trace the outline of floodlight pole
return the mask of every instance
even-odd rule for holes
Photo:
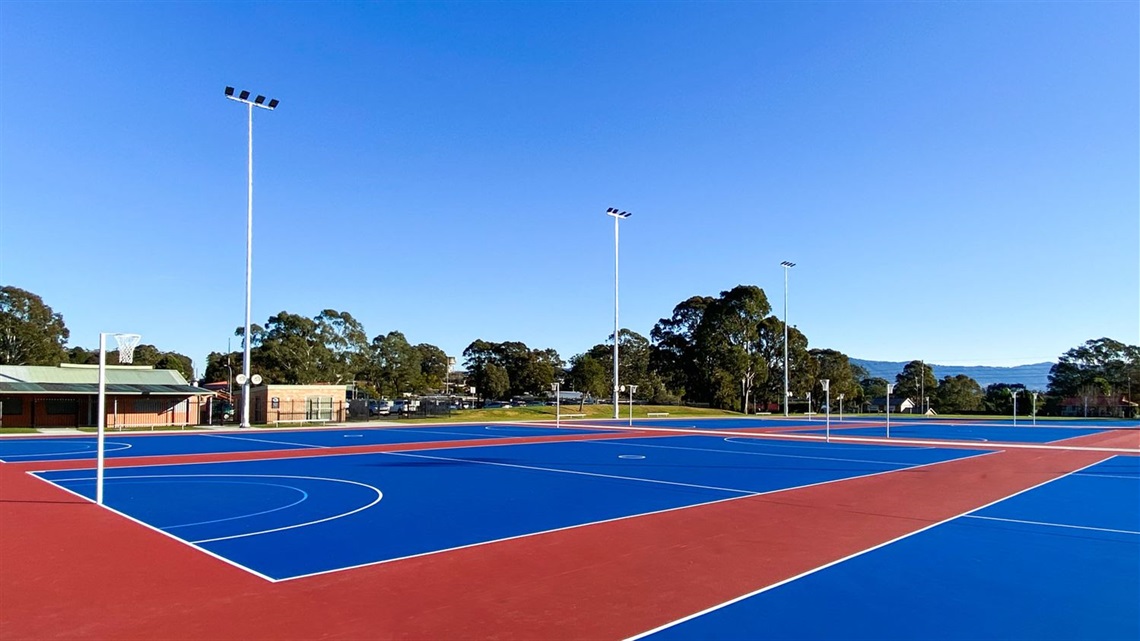
[[[267,104],[264,96],[260,95],[249,101],[250,92],[243,90],[235,97],[233,87],[226,87],[225,94],[227,98],[248,105],[248,160],[247,237],[245,314],[243,348],[243,365],[242,372],[244,379],[242,385],[242,411],[240,428],[250,428],[250,380],[251,342],[250,338],[251,328],[251,296],[253,205],[253,125],[252,115],[254,106],[273,111],[280,102],[272,98]]]
[[[784,344],[784,416],[789,417],[789,371],[788,348],[788,270],[796,265],[788,261],[784,261],[779,264],[784,268]]]
[[[890,438],[890,410],[891,406],[890,401],[890,396],[893,389],[894,385],[888,383],[886,390],[886,438]]]
[[[620,419],[619,376],[619,334],[620,330],[619,321],[619,306],[618,289],[619,281],[618,277],[619,271],[619,221],[630,217],[631,213],[609,207],[606,213],[614,219],[615,263],[615,299],[614,322],[613,375],[613,388],[612,399],[614,411],[613,419]]]

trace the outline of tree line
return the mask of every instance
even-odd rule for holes
[[[647,337],[624,327],[619,332],[619,383],[636,386],[635,400],[663,404],[689,403],[748,412],[780,410],[784,401],[784,341],[787,336],[787,384],[796,409],[807,409],[806,396],[812,395],[811,409],[818,411],[825,399],[819,381],[829,379],[833,405],[842,393],[846,407],[854,408],[886,394],[889,380],[871,377],[838,349],[811,348],[806,334],[776,317],[762,288],[741,284],[716,296],[693,296],[676,304],[669,316],[659,319]],[[282,311],[251,327],[251,366],[266,382],[290,384],[328,383],[351,384],[379,397],[443,390],[450,371],[446,352],[431,343],[411,344],[399,330],[369,337],[362,324],[347,312],[327,309],[312,317]],[[600,399],[609,399],[613,385],[613,334],[565,362],[554,348],[532,348],[519,341],[495,342],[476,339],[463,351],[461,372],[450,373],[453,384],[474,387],[481,398],[494,399],[546,394],[553,382]],[[1064,398],[1131,397],[1132,385],[1140,385],[1140,347],[1101,337],[1062,353],[1052,371],[1037,410],[1055,414]],[[81,347],[67,347],[69,333],[62,318],[33,293],[7,285],[0,289],[0,364],[94,363],[98,354]],[[1023,385],[998,383],[984,388],[965,374],[936,379],[931,366],[915,359],[895,375],[893,397],[912,399],[920,410],[929,407],[940,413],[981,412],[1008,414],[1013,408],[1012,392],[1028,392]],[[135,350],[135,363],[179,370],[190,380],[194,375],[193,362],[185,355],[142,344]],[[209,353],[202,382],[228,381],[241,369],[242,351]],[[1018,405],[1019,414],[1032,411],[1024,393]],[[243,328],[236,328],[235,335],[244,338]]]

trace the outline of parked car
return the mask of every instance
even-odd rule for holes
[[[386,416],[391,413],[392,403],[387,400],[369,401],[369,412],[370,416]]]
[[[393,401],[390,410],[390,414],[406,414],[418,411],[420,402],[418,400],[410,399],[399,399]]]
[[[512,407],[510,403],[499,401],[489,401],[484,403],[484,409],[508,409]]]

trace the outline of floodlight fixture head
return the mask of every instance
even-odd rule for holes
[[[279,100],[275,99],[267,99],[267,97],[259,94],[251,100],[251,92],[246,90],[242,90],[235,96],[235,87],[225,86],[225,96],[230,99],[250,105],[270,110],[274,110],[279,105]]]
[[[796,264],[792,262],[786,261],[781,261],[780,265],[786,268],[790,268],[795,266]]]
[[[607,209],[607,215],[617,218],[625,219],[632,215],[630,212],[622,211],[616,208],[611,207]]]

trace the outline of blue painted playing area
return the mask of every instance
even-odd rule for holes
[[[1117,457],[940,525],[651,634],[652,639],[734,638],[739,639],[1107,639],[1134,640],[1140,637],[1140,528],[1140,457]]]
[[[399,452],[107,469],[105,496],[109,507],[271,579],[285,579],[578,525],[985,454],[968,450],[793,442],[697,435],[668,437],[538,443]],[[43,471],[40,476],[86,497],[94,494],[92,470]]]
[[[1059,426],[1013,426],[937,423],[916,421],[892,422],[889,433],[892,438],[910,438],[988,442],[1046,443],[1098,433],[1103,429]],[[884,438],[888,435],[885,423],[875,426],[848,427],[841,423],[831,422],[831,432],[832,436],[860,436]],[[826,429],[820,428],[796,433],[824,434]]]
[[[593,433],[597,430],[575,427],[562,428],[514,425],[438,425],[421,427],[299,430],[252,430],[222,433],[124,434],[108,434],[105,438],[105,456],[110,457],[133,457],[256,451],[315,449],[350,446],[523,437]],[[93,459],[96,455],[96,436],[54,437],[0,439],[0,461],[14,462]]]

